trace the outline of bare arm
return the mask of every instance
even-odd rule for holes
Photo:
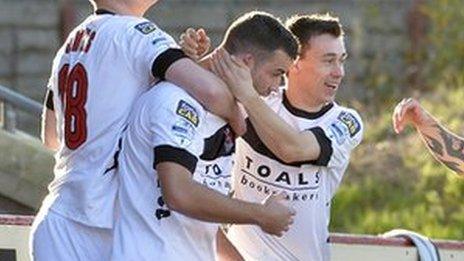
[[[204,69],[188,58],[183,58],[173,63],[167,70],[165,76],[167,80],[177,85],[184,87],[188,92],[202,103],[207,109],[224,118],[229,122],[236,133],[239,134],[243,134],[246,128],[244,122],[243,116],[240,112],[234,98],[223,81],[212,73]]]
[[[218,78],[215,78],[220,89],[200,90],[201,93],[195,94],[193,89],[191,91],[194,97],[195,97],[207,105],[208,109],[229,121],[237,134],[240,135],[244,133],[246,129],[244,124],[244,120],[238,108],[234,98],[223,81]],[[179,43],[184,53],[194,61],[201,67],[209,71],[210,65],[210,59],[205,56],[211,48],[211,42],[204,29],[202,28],[196,30],[192,28],[188,28],[185,32],[181,34]],[[209,76],[215,77],[214,73]],[[209,100],[203,100],[202,97]],[[207,93],[208,91],[212,93]]]
[[[60,146],[59,141],[57,137],[56,124],[56,117],[54,111],[49,109],[45,106],[43,108],[42,118],[41,135],[42,142],[46,148],[47,148],[53,151],[56,151],[59,147]]]
[[[259,136],[268,148],[280,158],[286,162],[315,160],[319,157],[321,150],[319,143],[315,135],[310,131],[300,132],[296,130],[277,115],[259,96],[253,87],[250,71],[244,63],[232,57],[222,50],[217,52],[217,55],[213,56],[214,71],[225,80],[234,94],[245,107],[249,117]]]
[[[217,233],[216,239],[217,249],[217,260],[220,261],[240,261],[244,260],[241,255],[225,235],[223,230],[219,229]]]
[[[405,99],[397,105],[393,114],[393,122],[394,128],[397,133],[401,132],[407,124],[412,124],[420,134],[424,142],[435,158],[439,161],[462,177],[464,177],[464,138],[458,136],[448,130],[438,123],[439,122],[419,104],[419,102],[413,99]]]
[[[258,135],[267,147],[280,158],[286,162],[290,162],[314,160],[318,158],[320,154],[320,146],[315,135],[310,131],[298,132],[267,106],[259,96],[258,96],[241,101],[246,109],[250,120],[252,123]]]
[[[424,126],[418,129],[419,132],[425,143],[436,159],[455,172],[462,177],[464,177],[464,139],[461,137],[459,137],[443,127],[437,123],[430,126]]]
[[[237,60],[235,65],[232,63],[232,59],[227,53],[218,49],[214,59],[210,56],[204,57],[200,62],[201,66],[206,68],[211,67],[216,74],[220,75],[222,79],[226,81],[236,98],[240,100],[246,109],[250,119],[258,134],[268,148],[281,159],[286,162],[304,161],[317,159],[320,154],[320,146],[314,134],[310,131],[304,132],[298,132],[283,120],[262,101],[252,86],[252,81],[250,73],[248,69],[244,64]],[[181,36],[180,44],[184,52],[193,59],[197,60],[203,56],[210,47],[210,40],[199,40],[207,38],[203,29],[196,30],[189,28]]]
[[[251,203],[235,199],[229,198],[194,181],[189,170],[179,164],[171,162],[163,162],[158,164],[156,168],[159,176],[164,200],[170,209],[191,217],[208,222],[246,224],[255,224],[260,226],[265,232],[276,235],[281,236],[283,232],[288,230],[289,226],[293,221],[292,217],[295,213],[281,203],[283,199],[281,195],[271,197],[263,204]]]

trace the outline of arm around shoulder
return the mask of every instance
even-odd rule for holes
[[[210,111],[224,118],[231,123],[231,124],[235,131],[242,129],[244,124],[240,122],[241,118],[238,106],[224,82],[212,73],[206,70],[188,58],[182,58],[173,63],[167,70],[165,76],[167,80],[185,88],[187,92],[188,92],[197,99]]]

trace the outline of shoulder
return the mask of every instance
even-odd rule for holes
[[[151,87],[149,91],[145,94],[144,94],[146,102],[148,102],[153,105],[152,108],[162,108],[166,109],[179,116],[184,118],[193,124],[193,125],[198,126],[200,119],[205,113],[203,106],[195,99],[184,90],[180,87],[176,85],[169,82],[163,81]]]
[[[335,137],[338,137],[337,140],[350,140],[353,144],[357,145],[361,140],[363,135],[364,129],[362,120],[359,113],[356,110],[335,104],[334,108],[334,113],[330,116],[331,118],[328,126],[331,134]]]
[[[128,18],[128,19],[124,26],[124,32],[129,38],[132,37],[143,39],[143,38],[156,39],[162,37],[171,37],[158,27],[155,23],[144,18]]]
[[[118,41],[131,41],[148,37],[160,31],[156,24],[144,18],[135,17],[129,16],[121,16],[120,15],[107,17],[97,18],[89,21],[92,23],[99,23],[105,31],[112,35],[116,36]]]

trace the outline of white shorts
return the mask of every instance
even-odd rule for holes
[[[112,230],[103,228],[91,227],[85,225],[66,218],[47,208],[48,209],[41,209],[35,219],[32,226],[30,240],[30,250],[31,260],[42,261],[64,261],[69,260],[104,261],[110,259],[112,244]]]

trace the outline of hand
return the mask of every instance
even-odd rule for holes
[[[286,196],[284,192],[276,195],[271,195],[263,202],[264,208],[264,212],[258,224],[264,232],[281,237],[284,232],[288,231],[291,224],[293,224],[293,217],[296,213],[293,209],[285,205],[285,200]]]
[[[253,86],[253,82],[250,69],[248,67],[244,62],[229,54],[225,49],[221,48],[216,51],[212,56],[211,67],[212,71],[223,80],[228,86],[233,95],[240,101],[243,103],[252,98],[258,97],[259,95],[256,91]]]
[[[209,50],[211,46],[211,42],[209,37],[206,34],[205,30],[202,28],[195,30],[192,28],[188,28],[185,32],[181,34],[179,43],[183,51],[193,60],[197,61],[203,57]]]
[[[426,125],[432,118],[427,112],[420,104],[418,101],[412,98],[407,98],[409,99],[404,99],[395,107],[394,112],[392,116],[393,126],[396,133],[402,132],[405,126],[410,123],[414,125],[415,127],[420,129],[421,127]]]

